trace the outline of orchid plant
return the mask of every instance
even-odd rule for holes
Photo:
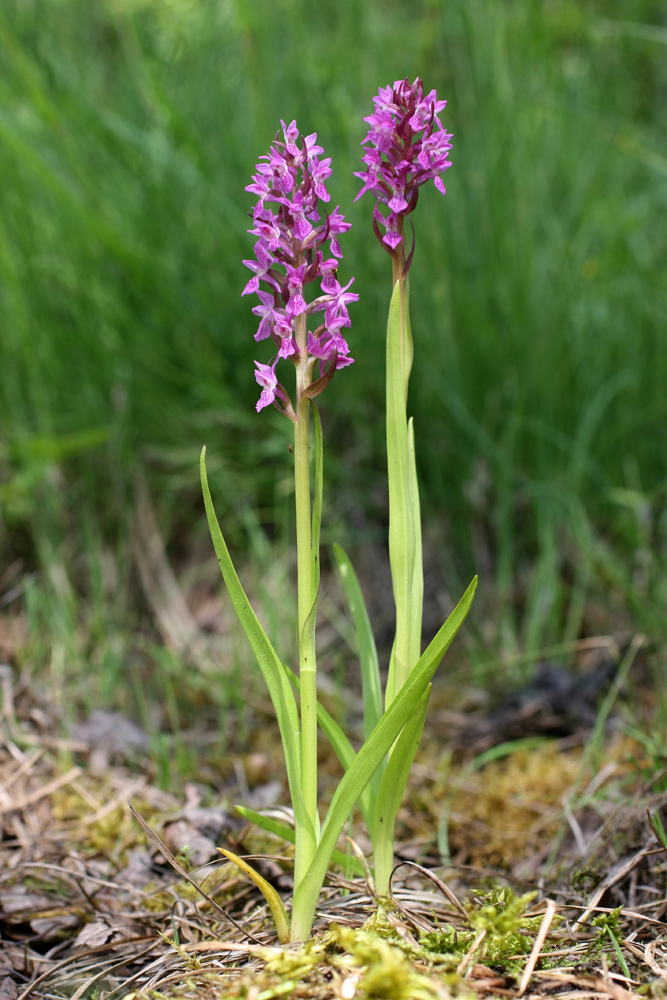
[[[239,813],[295,844],[294,888],[290,918],[277,892],[242,859],[225,850],[221,852],[254,880],[268,901],[281,941],[307,940],[330,861],[342,859],[335,846],[346,822],[357,804],[372,840],[375,891],[387,894],[392,865],[395,820],[422,731],[432,677],[471,606],[476,579],[422,655],[421,646],[423,583],[419,502],[412,421],[406,415],[407,393],[413,350],[408,308],[408,277],[415,244],[406,254],[404,222],[416,206],[419,187],[431,178],[442,193],[450,140],[437,115],[444,106],[433,91],[424,97],[421,81],[403,81],[380,90],[368,121],[362,191],[375,194],[373,229],[392,258],[393,286],[387,336],[387,443],[390,511],[389,548],[396,613],[396,632],[384,697],[376,648],[359,583],[347,554],[337,545],[334,551],[358,636],[364,708],[364,743],[358,751],[317,699],[316,639],[320,566],[319,546],[323,483],[323,434],[315,400],[329,385],[337,371],[353,363],[343,331],[351,326],[348,308],[359,296],[337,280],[341,252],[337,237],[351,228],[338,209],[326,212],[331,162],[313,134],[301,138],[295,122],[283,126],[246,189],[258,197],[252,213],[255,259],[243,261],[253,273],[242,294],[258,294],[256,341],[271,340],[277,351],[269,364],[257,362],[255,376],[261,390],[257,411],[272,405],[293,423],[297,561],[298,674],[282,662],[259,622],[236,573],[214,511],[202,450],[200,470],[208,523],[225,583],[267,685],[278,720],[294,816],[294,828],[241,806]],[[317,753],[318,729],[328,738],[345,771],[322,822],[318,810]],[[292,397],[275,374],[279,362],[291,362],[297,371]],[[307,286],[319,281],[319,293],[308,301]]]

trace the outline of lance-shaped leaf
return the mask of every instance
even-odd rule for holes
[[[363,724],[364,739],[368,738],[383,714],[382,689],[377,650],[368,613],[360,585],[350,559],[342,547],[334,544],[333,549],[341,580],[355,625],[362,680]],[[384,761],[373,776],[367,791],[374,802],[377,794],[384,769]],[[367,827],[370,833],[370,817],[366,816],[362,804],[362,811]]]
[[[348,738],[335,720],[318,701],[317,710],[318,725],[322,729],[344,770],[348,769],[354,761],[357,754]],[[374,805],[368,786],[362,794],[359,801],[359,807],[366,827],[370,832]],[[282,665],[297,691],[301,691],[299,679],[289,667]]]
[[[413,345],[409,319],[408,278],[403,278],[395,283],[391,301],[387,330],[386,414],[389,503],[389,549],[393,591],[396,609],[396,633],[385,694],[385,707],[389,706],[419,658],[420,650],[423,583],[421,576],[421,554],[416,550],[421,546],[417,484],[414,460],[414,443],[410,443],[406,409],[408,382],[413,356]]]
[[[376,890],[379,895],[387,895],[389,890],[389,880],[393,866],[394,831],[396,815],[401,804],[414,758],[422,735],[431,687],[429,683],[414,711],[406,722],[390,753],[379,790],[375,806],[372,829],[374,876]]]
[[[316,601],[319,589],[320,573],[320,539],[323,497],[323,439],[321,421],[318,408],[311,400],[315,438],[315,469],[311,540],[311,550],[313,565],[312,577],[313,583],[313,601]]]
[[[380,763],[417,707],[442,658],[468,613],[477,587],[476,576],[461,600],[418,661],[407,680],[369,738],[365,742],[337,788],[323,825],[318,848],[305,876],[295,891],[293,907],[293,922],[294,940],[299,940],[309,932],[330,857],[348,816]],[[298,913],[298,925],[294,924]]]
[[[236,812],[244,818],[254,823],[262,829],[282,838],[293,845],[296,841],[296,833],[294,828],[271,817],[244,806],[235,805]],[[332,861],[344,868],[351,868],[354,874],[358,876],[364,876],[364,871],[360,861],[355,857],[349,856],[339,850],[334,850],[331,857]]]
[[[300,729],[298,712],[292,688],[286,675],[281,661],[261,625],[238,578],[216,516],[208,483],[205,461],[206,448],[202,448],[200,462],[200,474],[209,528],[224,581],[238,617],[259,665],[275,710],[281,735],[292,802],[298,822],[304,821],[300,774],[300,742],[298,736]]]
[[[411,528],[413,535],[412,564],[410,570],[409,599],[409,625],[410,641],[414,656],[417,658],[421,651],[421,633],[422,629],[424,581],[423,573],[421,521],[419,490],[416,467],[414,433],[414,423],[411,417],[408,422],[408,489],[411,517]]]
[[[341,546],[334,544],[333,549],[344,590],[355,625],[361,669],[364,716],[364,738],[368,737],[383,714],[381,682],[377,651],[368,613],[359,582],[349,557]]]
[[[320,576],[320,540],[323,494],[323,441],[321,421],[317,406],[311,400],[315,437],[315,467],[313,503],[311,525],[311,560],[312,564],[311,575],[312,586],[311,601],[311,608],[305,620],[299,640],[300,644],[308,648],[314,648]]]

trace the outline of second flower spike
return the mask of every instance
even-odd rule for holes
[[[354,174],[363,181],[363,186],[356,199],[368,191],[374,194],[379,204],[385,205],[388,210],[386,215],[376,205],[373,222],[376,234],[392,255],[401,253],[404,260],[403,233],[404,218],[416,208],[419,187],[431,180],[442,194],[446,194],[442,176],[451,165],[448,155],[451,148],[452,135],[446,132],[438,115],[446,104],[446,100],[438,100],[435,89],[424,95],[422,82],[418,77],[411,85],[407,79],[381,89],[374,99],[375,112],[364,119],[371,127],[362,144],[367,147],[363,157],[367,170]]]

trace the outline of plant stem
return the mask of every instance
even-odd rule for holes
[[[315,633],[316,595],[313,574],[309,435],[310,401],[302,394],[312,381],[312,361],[308,361],[306,346],[306,316],[299,316],[296,325],[296,337],[300,352],[300,359],[297,369],[297,416],[294,447],[298,590],[298,627],[302,763],[301,780],[305,819],[305,826],[297,831],[295,862],[295,890],[299,884],[310,864],[319,839],[319,822],[317,808],[317,703]]]

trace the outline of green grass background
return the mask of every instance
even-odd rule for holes
[[[333,4],[271,0],[5,0],[0,11],[0,500],[0,566],[20,563],[36,658],[49,659],[55,674],[92,661],[108,697],[131,672],[124,635],[137,624],[130,542],[134,474],[145,471],[171,552],[183,551],[205,535],[195,467],[200,446],[207,443],[219,515],[240,552],[248,543],[246,512],[254,507],[269,538],[286,537],[289,425],[272,411],[256,416],[252,358],[267,361],[266,345],[256,345],[242,258],[250,255],[245,185],[283,118],[318,134],[335,169],[328,189],[354,226],[344,238],[340,280],[356,279],[350,343],[357,364],[340,373],[321,401],[327,446],[328,540],[382,544],[386,506],[383,482],[383,346],[391,265],[372,234],[370,198],[354,203],[366,115],[379,85],[418,75],[449,102],[443,120],[455,137],[445,199],[431,188],[420,195],[412,286],[412,323],[417,347],[409,407],[415,419],[426,531],[453,597],[476,569],[483,577],[476,625],[481,642],[498,653],[576,638],[596,627],[586,616],[593,600],[628,613],[645,629],[661,632],[665,599],[667,362],[665,272],[667,256],[667,8],[656,0],[409,0],[348,0]],[[105,593],[104,564],[110,552],[118,568],[113,600]]]

